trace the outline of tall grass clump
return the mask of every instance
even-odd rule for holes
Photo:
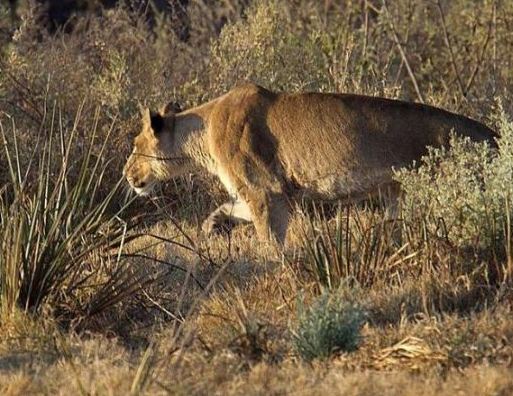
[[[128,234],[132,226],[119,219],[124,206],[116,202],[120,195],[120,182],[112,186],[105,192],[103,185],[104,176],[109,164],[104,158],[105,144],[96,145],[96,130],[91,131],[90,144],[77,151],[75,146],[81,118],[79,109],[72,129],[65,129],[57,122],[55,110],[49,122],[49,129],[41,128],[39,135],[34,136],[34,145],[25,167],[20,161],[22,152],[26,152],[27,147],[20,147],[17,136],[19,132],[14,122],[8,127],[0,123],[3,147],[3,154],[6,158],[9,180],[1,187],[0,206],[0,305],[3,316],[17,309],[36,314],[46,305],[55,312],[64,311],[87,315],[96,314],[129,296],[145,281],[140,275],[132,273],[120,260],[122,247],[133,237]]]
[[[344,282],[348,281],[361,287],[371,287],[376,281],[389,282],[397,275],[403,264],[415,256],[410,245],[401,243],[397,237],[401,227],[402,223],[382,217],[376,210],[371,213],[360,212],[356,208],[348,206],[344,209],[338,208],[335,219],[330,219],[317,210],[314,219],[309,218],[303,233],[302,244],[306,253],[306,264],[313,274],[320,289],[335,290]]]
[[[297,327],[294,332],[294,341],[296,350],[301,357],[308,361],[316,359],[325,359],[339,352],[350,352],[356,350],[361,339],[361,329],[365,321],[365,315],[362,308],[344,299],[337,293],[329,293],[325,292],[318,297],[310,307],[306,308],[302,300],[298,302],[298,320]]]
[[[404,192],[403,217],[409,221],[423,221],[429,234],[445,238],[458,248],[475,247],[492,253],[500,259],[507,257],[511,258],[511,227],[513,190],[513,124],[502,111],[498,123],[499,138],[497,139],[498,149],[491,148],[488,144],[471,142],[469,139],[452,136],[449,147],[436,149],[432,148],[422,160],[419,167],[399,170],[396,174],[396,179],[402,184]]]

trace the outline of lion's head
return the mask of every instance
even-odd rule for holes
[[[148,109],[142,109],[142,131],[134,138],[133,150],[124,166],[123,173],[130,185],[138,195],[148,195],[152,190],[157,181],[164,181],[183,173],[181,168],[184,167],[178,153],[175,153],[176,140],[173,133],[175,121],[175,114],[181,110],[174,103],[169,105],[163,110],[159,112],[153,112]]]

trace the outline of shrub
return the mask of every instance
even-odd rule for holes
[[[152,31],[146,24],[143,16],[123,8],[116,8],[101,15],[77,20],[71,33],[58,32],[54,35],[47,35],[38,24],[37,9],[31,8],[24,17],[10,44],[6,46],[0,59],[0,91],[4,94],[0,100],[0,110],[15,118],[20,132],[37,130],[44,117],[46,104],[58,103],[60,122],[66,127],[73,125],[76,108],[82,107],[81,127],[77,132],[75,143],[87,145],[91,137],[89,131],[96,127],[98,141],[103,141],[107,130],[114,125],[105,148],[106,156],[111,156],[113,161],[105,176],[113,183],[117,182],[124,159],[123,152],[129,153],[129,134],[139,126],[132,119],[137,113],[138,103],[154,107],[167,103],[172,98],[177,81],[174,76],[186,74],[182,68],[190,59],[184,49],[178,57],[179,41],[174,37],[171,27],[164,24]],[[100,106],[102,111],[95,119],[95,112]]]
[[[313,25],[312,30],[305,32],[297,32],[291,19],[287,18],[284,6],[280,6],[278,2],[266,1],[257,3],[247,11],[247,19],[226,26],[222,31],[218,40],[213,42],[211,48],[209,71],[210,85],[214,90],[213,95],[223,93],[238,83],[246,81],[250,81],[271,88],[279,90],[328,90],[331,85],[329,80],[328,65],[324,56],[319,40],[320,31]]]
[[[298,304],[298,324],[294,334],[295,347],[300,356],[308,361],[318,358],[325,359],[340,351],[352,352],[358,347],[361,337],[360,332],[365,320],[365,314],[359,306],[342,299],[338,293],[323,293],[309,308],[305,308],[301,300]]]
[[[498,151],[494,152],[487,144],[471,142],[468,138],[460,138],[452,135],[449,148],[430,149],[418,168],[398,170],[395,177],[402,185],[405,192],[403,209],[405,220],[417,221],[421,215],[426,221],[426,226],[431,233],[447,238],[457,246],[476,245],[484,249],[490,248],[494,251],[503,250],[511,235],[511,225],[513,190],[513,123],[507,119],[503,111],[499,118],[499,128]]]

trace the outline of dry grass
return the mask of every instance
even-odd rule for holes
[[[378,201],[346,209],[301,207],[294,216],[285,251],[256,241],[252,225],[238,226],[225,233],[206,238],[199,232],[201,220],[226,197],[218,182],[204,175],[168,183],[155,200],[139,200],[118,218],[131,224],[140,212],[148,215],[129,235],[139,235],[117,251],[115,257],[138,271],[120,273],[115,261],[102,261],[102,253],[94,250],[83,263],[87,288],[66,294],[75,278],[66,277],[36,312],[12,307],[0,317],[0,395],[50,394],[250,394],[449,395],[456,394],[508,395],[513,393],[513,305],[510,198],[499,184],[510,177],[511,151],[506,138],[500,158],[490,167],[486,194],[451,172],[468,216],[462,219],[450,198],[431,206],[441,179],[434,182],[429,173],[410,173],[405,176],[420,211],[409,210],[397,222],[388,220]],[[96,193],[100,202],[112,189],[129,149],[138,102],[158,106],[173,98],[192,106],[224,91],[240,80],[250,79],[274,89],[358,92],[425,101],[467,114],[506,130],[512,111],[513,8],[510,2],[462,0],[427,4],[421,1],[372,2],[264,1],[226,0],[211,8],[206,0],[190,0],[191,37],[183,43],[174,34],[169,22],[162,21],[152,30],[139,15],[122,8],[76,23],[73,33],[42,34],[35,11],[25,2],[23,18],[12,25],[3,2],[0,6],[0,120],[8,137],[15,131],[19,149],[13,159],[23,169],[43,152],[33,143],[36,136],[48,137],[55,131],[74,131],[76,141],[70,149],[70,158],[79,158],[87,146],[105,168],[103,180]],[[324,291],[340,302],[355,301],[367,315],[359,346],[353,353],[335,350],[329,358],[305,363],[295,348],[294,333],[298,325],[298,302],[311,306]],[[11,179],[4,147],[0,156],[0,206],[12,204]],[[96,304],[107,307],[101,314],[89,316],[74,308],[96,296]],[[134,281],[135,291],[120,298],[108,284],[110,278],[122,286]],[[464,150],[446,169],[462,161],[472,171],[474,150]],[[40,173],[28,172],[26,201],[35,200],[29,187],[38,185]],[[503,115],[497,120],[496,97],[502,98]],[[124,202],[125,194],[115,193],[115,209]],[[452,220],[450,233],[441,224],[445,217]],[[493,217],[493,232],[481,224]],[[14,139],[8,138],[5,147],[13,153]],[[487,203],[493,202],[494,213],[488,218]],[[221,18],[228,22],[219,35]],[[0,258],[11,252],[6,244]],[[81,122],[73,122],[80,108]],[[2,214],[1,228],[9,225]],[[71,164],[70,176],[79,171]],[[29,239],[38,253],[37,240]],[[421,174],[422,188],[415,184]],[[108,133],[111,137],[100,151]]]
[[[297,297],[301,293],[308,302],[316,296],[316,278],[306,272],[299,259],[291,262],[262,250],[259,255],[267,258],[267,265],[253,248],[251,256],[243,247],[250,245],[253,236],[250,230],[237,228],[231,235],[233,250],[230,254],[226,238],[219,237],[209,246],[212,262],[203,261],[197,254],[183,248],[155,246],[145,250],[147,255],[184,264],[209,291],[202,290],[178,271],[161,283],[148,287],[138,308],[124,319],[124,332],[112,326],[94,334],[70,334],[59,331],[50,319],[34,321],[21,317],[2,327],[0,384],[4,384],[3,393],[22,394],[39,392],[56,393],[123,394],[140,387],[142,394],[273,393],[322,394],[326,392],[339,394],[450,394],[457,389],[473,394],[507,394],[512,390],[511,374],[513,327],[512,290],[492,291],[466,299],[466,294],[479,286],[470,284],[457,285],[455,280],[463,275],[451,277],[453,284],[447,284],[427,274],[419,278],[409,277],[400,284],[373,286],[364,290],[353,289],[341,290],[341,296],[350,294],[368,309],[369,319],[362,332],[362,343],[356,352],[338,355],[324,362],[303,363],[294,350],[291,329],[295,326]],[[159,223],[148,228],[147,232],[173,235],[174,225]],[[180,223],[193,242],[201,244],[193,229]],[[136,244],[147,245],[153,240],[146,237]],[[213,278],[215,283],[207,286]]]

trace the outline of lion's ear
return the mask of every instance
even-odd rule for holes
[[[141,119],[142,119],[143,126],[146,126],[151,127],[151,111],[147,108],[140,106]]]
[[[160,113],[156,112],[151,112],[149,113],[150,121],[150,125],[152,130],[157,134],[161,132],[163,130],[164,126],[164,119]]]
[[[179,103],[174,101],[171,101],[164,107],[161,113],[165,115],[171,113],[176,114],[182,112],[182,109]]]
[[[147,110],[147,108],[142,105],[141,102],[138,101],[137,104],[138,109],[142,117],[143,116],[144,116]]]

